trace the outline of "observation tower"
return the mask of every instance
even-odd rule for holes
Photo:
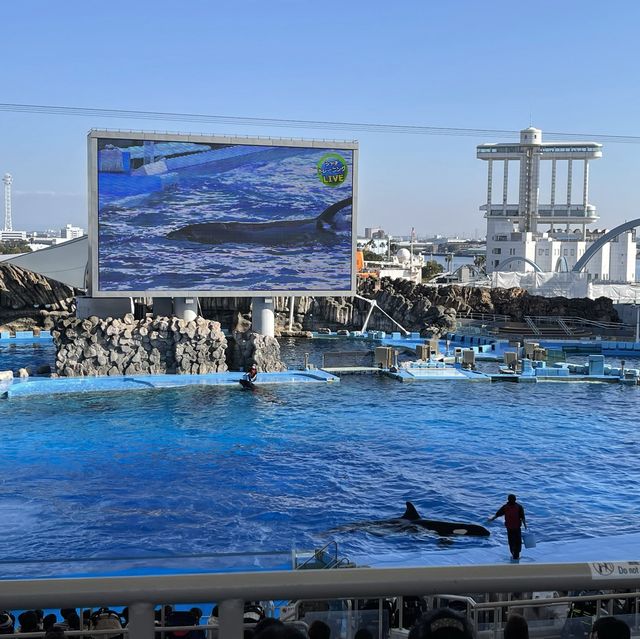
[[[595,206],[589,202],[589,177],[590,161],[602,158],[602,145],[594,142],[543,142],[541,129],[530,127],[520,131],[520,142],[480,144],[477,148],[477,158],[488,162],[486,202],[480,207],[487,221],[487,239],[486,268],[488,274],[497,271],[538,271],[547,272],[570,271],[590,246],[606,232],[586,228],[599,219]],[[631,231],[615,239],[602,249],[585,270],[592,279],[602,281],[635,282],[635,234]],[[502,185],[502,199],[494,202],[494,182]],[[510,173],[513,162],[517,162],[517,183]]]
[[[12,231],[12,219],[11,206],[12,198],[11,194],[12,176],[7,172],[3,177],[4,189],[5,203],[4,230],[6,232]]]

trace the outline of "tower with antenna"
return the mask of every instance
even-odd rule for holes
[[[5,207],[4,230],[5,232],[14,230],[12,229],[11,194],[12,176],[8,173],[6,173],[3,178],[5,199]]]

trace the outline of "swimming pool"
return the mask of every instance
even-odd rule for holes
[[[501,505],[507,492],[517,492],[540,542],[570,538],[578,539],[636,532],[635,504],[640,503],[640,447],[637,434],[638,388],[595,384],[495,385],[447,382],[403,384],[378,376],[345,376],[339,384],[281,386],[253,394],[237,388],[199,387],[57,397],[47,396],[0,401],[2,460],[0,488],[0,551],[6,560],[194,554],[315,548],[335,539],[342,553],[358,560],[384,555],[451,549],[430,533],[389,533],[375,527],[347,531],[335,529],[347,524],[402,515],[405,500],[412,500],[424,518],[481,523]],[[490,539],[455,538],[453,549],[504,545],[504,528],[496,521]],[[300,354],[316,347],[305,343],[282,348]]]

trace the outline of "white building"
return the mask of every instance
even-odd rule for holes
[[[586,228],[599,219],[595,207],[588,200],[590,160],[602,158],[602,145],[591,142],[542,142],[542,131],[531,127],[520,131],[520,143],[485,144],[477,146],[477,158],[487,161],[488,174],[486,203],[480,207],[487,220],[487,243],[486,266],[488,274],[494,271],[533,271],[533,262],[545,272],[570,271],[589,246],[605,232]],[[593,280],[624,282],[635,282],[635,261],[636,251],[635,232],[629,231],[605,246],[587,265],[585,270]],[[510,164],[518,161],[517,203],[510,203]],[[550,161],[550,174],[547,186],[549,201],[541,202],[541,175],[544,171],[543,160]],[[494,202],[494,185],[496,177],[501,181],[502,197],[500,202]],[[561,197],[557,197],[559,172],[566,176],[566,184]],[[494,176],[494,162],[502,174]],[[581,182],[576,189],[576,179]]]
[[[7,241],[11,242],[26,241],[27,237],[27,232],[23,231],[3,230],[5,231],[0,231],[0,241]]]
[[[60,237],[68,240],[75,239],[81,237],[85,234],[84,229],[67,224],[60,232]]]

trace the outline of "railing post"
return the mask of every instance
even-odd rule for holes
[[[226,639],[243,639],[244,625],[243,627],[244,601],[241,599],[230,599],[222,601],[219,605],[219,637]]]
[[[152,603],[137,602],[131,604],[129,607],[128,635],[130,639],[154,639],[155,634],[154,630],[155,626],[154,619],[154,607]]]

